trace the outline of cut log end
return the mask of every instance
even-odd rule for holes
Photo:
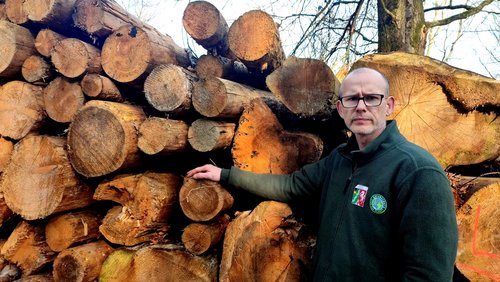
[[[184,11],[183,18],[183,25],[189,35],[205,48],[209,48],[215,46],[222,40],[227,33],[228,27],[225,21],[217,8],[209,2],[203,1],[196,1],[189,3]]]
[[[199,113],[206,117],[216,117],[221,115],[226,107],[227,101],[226,89],[224,85],[220,80],[212,79],[208,79],[204,80],[200,80],[194,84],[194,88],[192,100],[193,106]]]
[[[164,155],[179,153],[186,149],[188,134],[188,126],[184,121],[167,119],[156,117],[150,117],[142,123],[139,129],[138,146],[141,151],[149,155],[160,154],[166,154]]]
[[[206,152],[215,150],[219,149],[223,149],[230,146],[234,135],[235,124],[208,120],[206,119],[197,119],[190,127],[188,133],[188,138],[189,142],[194,149],[201,152]]]

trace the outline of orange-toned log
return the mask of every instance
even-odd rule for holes
[[[232,152],[234,165],[244,170],[261,173],[287,174],[296,171],[306,164],[317,161],[321,157],[323,150],[323,142],[319,137],[310,133],[302,132],[290,132],[286,131],[266,104],[259,100],[253,100],[241,116],[238,127],[233,141]]]
[[[1,255],[0,256],[0,281],[13,281],[21,276],[21,270],[14,264],[10,262]],[[0,239],[0,250],[6,242],[8,240],[4,239]]]
[[[85,95],[89,97],[94,98],[101,100],[106,100],[118,102],[123,102],[124,98],[115,84],[112,80],[107,77],[97,74],[86,74],[80,83],[82,90]]]
[[[181,120],[176,120],[157,117],[149,117],[140,125],[139,129],[138,146],[141,151],[149,155],[153,155],[157,154],[164,155],[169,155],[179,153],[185,151],[188,141],[188,124]]]
[[[67,38],[57,42],[51,52],[51,60],[58,72],[69,78],[75,78],[87,73],[102,73],[100,50],[92,45],[75,38]]]
[[[188,135],[188,139],[191,146],[196,150],[200,152],[206,152],[226,148],[230,146],[232,142],[236,125],[233,123],[203,119],[198,119],[193,122],[189,128]]]
[[[58,77],[51,81],[44,90],[43,93],[45,109],[49,117],[53,120],[62,123],[67,123],[71,122],[78,111],[84,106],[85,98],[80,85],[78,82],[73,82],[63,77]]]
[[[7,165],[10,160],[14,147],[14,146],[13,142],[6,139],[0,136],[0,174],[1,174]]]
[[[206,180],[196,180],[192,178],[184,178],[184,183],[180,189],[179,196],[180,205],[183,212],[188,218],[194,221],[210,221],[225,211],[232,207],[234,200],[230,193],[218,183]]]
[[[26,81],[31,83],[35,82],[48,83],[55,75],[54,69],[52,67],[43,57],[36,55],[32,55],[26,59],[23,63],[21,72],[23,77]]]
[[[9,219],[14,218],[15,214],[14,213],[7,205],[4,198],[3,194],[4,193],[0,194],[0,227],[9,220]],[[0,182],[2,178],[2,177],[1,173],[0,176]],[[0,269],[1,271],[1,267]]]
[[[215,219],[211,222],[207,223],[192,223],[187,226],[183,231],[181,239],[184,245],[188,251],[196,255],[200,255],[204,253],[219,242],[222,238],[226,229],[227,225],[229,224],[230,218],[228,215],[222,215]]]
[[[34,274],[39,270],[53,261],[57,254],[51,250],[46,243],[44,234],[43,227],[38,225],[32,224],[26,221],[21,221],[14,229],[1,249],[1,254],[8,260],[14,263],[22,270],[23,276]]]
[[[91,188],[77,177],[67,157],[65,138],[52,136],[38,135],[31,135],[24,138],[15,145],[11,160],[2,175],[2,182],[0,188],[3,192],[6,202],[10,209],[28,220],[41,219],[55,213],[85,207],[93,202]]]
[[[29,21],[27,13],[24,8],[23,6],[24,0],[5,0],[4,9],[5,14],[5,18],[4,19],[8,20],[13,23],[21,25],[26,23]]]
[[[58,255],[54,261],[54,266],[53,275],[55,281],[63,281],[88,282],[97,281],[103,264],[109,255],[113,252],[113,248],[104,241],[98,241],[67,249],[65,250],[58,254]]]
[[[146,118],[143,109],[136,106],[120,103],[94,100],[86,103],[85,106],[78,111],[70,125],[68,134],[69,156],[71,163],[77,172],[87,177],[96,177],[105,175],[113,172],[119,169],[131,167],[139,165],[140,155],[137,145],[137,129]]]
[[[43,56],[46,57],[50,57],[51,52],[55,45],[60,41],[66,38],[67,37],[60,34],[49,29],[41,29],[37,34],[35,38],[35,47],[38,52],[39,53]]]
[[[25,0],[23,5],[29,19],[34,22],[46,24],[47,25],[56,27],[67,26],[73,12],[74,8],[75,0],[53,0],[49,1],[31,0]]]
[[[99,227],[102,221],[102,217],[96,211],[85,210],[87,211],[71,212],[56,216],[50,219],[45,227],[45,233],[47,244],[53,251],[60,252],[68,248],[79,244],[96,240],[102,235],[99,232]]]
[[[43,273],[30,275],[28,276],[24,276],[14,281],[19,282],[52,282],[54,281],[53,276],[51,272],[47,272],[49,273]]]
[[[28,57],[36,53],[34,45],[34,39],[30,31],[26,28],[2,19],[0,22],[0,50],[2,50],[0,53],[0,77],[12,77],[21,72],[22,64]]]
[[[11,81],[0,87],[0,121],[0,135],[18,140],[24,137],[29,133],[38,131],[42,126],[45,121],[47,116],[44,108],[43,95],[43,91],[42,87],[37,86],[21,81]]]

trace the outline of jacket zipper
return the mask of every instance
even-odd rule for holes
[[[357,162],[353,161],[352,170],[351,169],[351,174],[347,180],[345,186],[343,190],[343,194],[345,194],[346,193],[348,188],[350,185],[351,184],[353,175],[357,167],[356,163]]]

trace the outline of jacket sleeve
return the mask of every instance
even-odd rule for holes
[[[399,205],[400,222],[398,232],[399,241],[401,247],[404,277],[403,281],[452,281],[455,260],[457,251],[458,233],[453,197],[447,177],[436,168],[420,168],[409,176],[401,186],[397,201]]]

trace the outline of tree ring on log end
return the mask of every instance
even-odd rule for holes
[[[183,22],[184,27],[189,34],[196,40],[207,40],[213,37],[212,42],[206,42],[206,46],[213,46],[219,42],[222,36],[213,36],[217,33],[221,18],[221,16],[217,8],[208,2],[200,1],[190,2],[184,11]]]
[[[57,270],[59,271],[55,272],[58,274],[57,280],[62,281],[83,281],[84,276],[83,278],[84,271],[82,271],[80,263],[74,258],[69,255],[67,255],[60,258]]]
[[[226,107],[227,102],[226,88],[220,80],[216,79],[208,79],[206,80],[200,80],[194,84],[194,88],[192,100],[193,106],[199,113],[206,117],[216,117],[220,115]]]

